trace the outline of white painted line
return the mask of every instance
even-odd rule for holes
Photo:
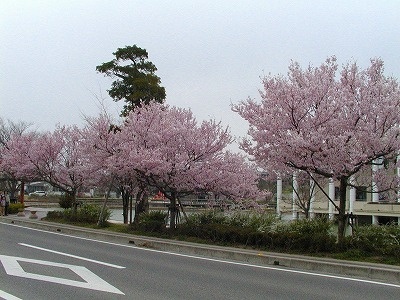
[[[394,284],[376,281],[342,276],[336,275],[323,274],[319,273],[296,270],[292,269],[286,269],[279,267],[268,266],[251,264],[232,261],[217,259],[203,257],[171,252],[164,251],[128,245],[121,244],[99,240],[91,239],[49,231],[39,229],[31,228],[13,224],[3,223],[5,225],[20,227],[26,229],[31,230],[64,236],[78,239],[91,241],[101,243],[123,247],[128,248],[133,248],[138,250],[145,251],[168,254],[171,255],[184,257],[202,260],[211,261],[228,264],[238,265],[256,268],[267,269],[293,273],[302,274],[313,276],[331,278],[372,284],[400,288],[400,284]]]
[[[95,274],[83,266],[79,266],[31,259],[2,255],[0,255],[0,260],[5,270],[8,275],[31,279],[43,281],[65,285],[88,289],[95,290],[124,295],[124,293],[99,277]],[[36,264],[47,266],[51,266],[69,269],[83,279],[85,281],[77,281],[64,278],[54,277],[45,275],[30,273],[23,270],[19,263],[19,261]]]
[[[12,295],[8,293],[1,290],[0,291],[0,298],[6,300],[22,300],[22,299]]]
[[[354,278],[336,275],[325,274],[305,271],[296,270],[290,269],[286,269],[275,267],[251,264],[231,261],[227,261],[218,259],[207,258],[188,255],[176,253],[170,253],[170,254],[203,260],[211,261],[230,264],[244,266],[257,268],[264,269],[268,269],[281,271],[290,273],[294,273],[314,276],[321,277],[337,279],[373,284],[393,287],[400,288],[400,284],[394,284],[382,282],[372,281],[374,280],[362,279]]]
[[[78,259],[95,263],[111,267],[119,269],[124,269],[125,267],[117,265],[104,262],[91,259],[74,255],[66,253],[53,250],[40,247],[23,243],[17,243],[20,245],[44,251],[61,255]]]

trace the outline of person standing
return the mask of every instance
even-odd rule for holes
[[[5,196],[3,191],[1,191],[0,194],[0,215],[3,216],[4,216],[5,202]]]
[[[5,196],[5,200],[4,215],[7,216],[8,214],[8,213],[10,202],[10,194],[8,193],[7,192]]]

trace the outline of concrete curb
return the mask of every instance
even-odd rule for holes
[[[84,228],[70,225],[55,223],[12,216],[0,217],[1,223],[9,223],[52,232],[55,232],[93,239],[124,244],[133,244],[139,247],[143,247],[163,251],[200,256],[217,259],[234,261],[238,262],[261,265],[295,269],[305,271],[343,276],[347,276],[396,284],[400,284],[400,267],[388,265],[347,261],[286,254],[216,246],[156,238],[146,237],[112,232],[104,230]]]

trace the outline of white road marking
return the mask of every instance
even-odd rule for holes
[[[23,243],[19,243],[19,245],[20,245],[44,251],[61,255],[78,259],[86,261],[92,262],[103,265],[111,267],[120,269],[124,269],[126,267],[99,261],[87,258],[74,255],[66,253],[53,250],[40,247]]]
[[[107,292],[124,295],[125,294],[83,266],[79,266],[31,259],[2,255],[0,255],[0,259],[7,274],[13,276],[38,280],[60,284],[77,287]],[[36,274],[25,272],[18,262],[19,261],[47,266],[51,266],[69,269],[82,278],[84,282],[38,274]]]
[[[289,269],[286,269],[278,267],[251,264],[232,261],[217,259],[203,257],[184,254],[164,251],[122,244],[93,239],[70,235],[49,231],[27,227],[13,224],[3,223],[5,225],[14,226],[30,230],[49,233],[84,240],[106,244],[118,246],[128,248],[134,248],[138,250],[154,252],[196,259],[208,261],[211,261],[228,264],[238,265],[257,268],[275,270],[285,272],[301,274],[320,277],[339,279],[343,280],[366,283],[385,286],[400,288],[400,284],[394,284],[376,281],[335,275],[324,274],[312,272]]]
[[[12,295],[8,293],[1,290],[0,291],[0,298],[4,299],[5,300],[22,300],[22,299]]]

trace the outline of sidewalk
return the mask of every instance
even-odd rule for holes
[[[347,261],[298,255],[293,255],[253,250],[200,244],[164,239],[139,236],[128,234],[117,233],[99,229],[92,229],[63,224],[47,222],[40,219],[43,214],[43,216],[49,211],[43,208],[36,211],[38,219],[30,219],[31,212],[27,210],[24,216],[19,217],[15,215],[0,217],[0,222],[5,223],[12,223],[18,225],[44,230],[111,242],[126,244],[133,244],[139,247],[151,248],[157,250],[205,257],[273,267],[294,269],[311,272],[358,278],[396,284],[400,284],[400,267],[388,265]]]
[[[26,207],[24,211],[24,215],[23,215],[19,213],[18,216],[20,218],[39,219],[39,220],[47,216],[47,214],[49,211],[53,211],[56,209],[54,208],[48,208],[38,207],[28,206],[30,207]]]

